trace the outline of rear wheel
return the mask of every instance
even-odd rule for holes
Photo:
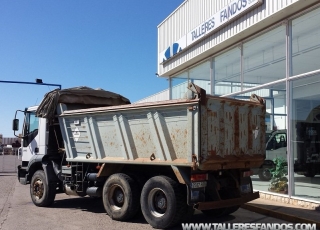
[[[144,216],[146,220],[152,227],[157,228],[167,228],[175,225],[184,220],[185,215],[191,215],[191,211],[187,204],[186,193],[184,190],[182,185],[170,178],[166,176],[156,176],[149,179],[145,184],[142,190],[140,202],[141,202],[141,209]]]
[[[114,174],[109,177],[105,183],[103,189],[103,201],[104,207],[109,216],[113,219],[118,220],[125,220],[129,219],[135,215],[139,209],[139,191],[138,186],[132,178],[126,174],[118,173],[119,174]]]
[[[31,180],[30,187],[30,192],[31,198],[33,202],[36,206],[43,207],[49,206],[53,204],[55,198],[56,192],[56,187],[51,185],[48,185],[45,174],[43,170],[39,170],[34,173],[34,174]]]

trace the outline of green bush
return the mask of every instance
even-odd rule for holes
[[[274,168],[270,170],[272,175],[271,182],[269,189],[270,191],[281,192],[287,192],[288,190],[288,179],[286,178],[287,174],[286,160],[283,158],[278,157],[273,160],[275,166]]]

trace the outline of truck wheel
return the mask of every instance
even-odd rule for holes
[[[31,198],[33,202],[36,206],[42,207],[46,207],[52,205],[54,201],[56,193],[56,189],[53,185],[49,186],[46,180],[45,174],[43,170],[39,170],[34,173],[34,174],[31,180],[30,187],[30,192]]]
[[[145,184],[142,190],[140,202],[141,202],[141,208],[143,215],[148,223],[155,228],[167,228],[175,225],[182,221],[184,216],[188,213],[188,209],[186,196],[186,192],[184,192],[181,185],[177,182],[170,178],[166,176],[156,176],[149,179]]]
[[[135,215],[139,209],[139,191],[138,186],[133,179],[129,176],[125,174],[121,173],[117,173],[110,176],[105,183],[103,189],[103,204],[105,209],[108,214],[112,219],[121,221],[129,219]]]
[[[226,216],[236,211],[240,208],[240,205],[235,205],[237,206],[234,206],[223,208],[207,210],[202,210],[202,214],[203,213],[208,216],[217,218],[218,217]],[[224,189],[220,192],[220,196],[222,200],[231,199],[240,197],[240,191],[236,189]],[[209,193],[207,194],[209,198],[211,201]]]
[[[260,169],[259,170],[259,174],[258,172],[259,179],[263,181],[267,181],[271,180],[272,176],[272,175],[269,168],[262,168]]]
[[[240,207],[240,205],[236,205],[236,206],[227,207],[225,211],[224,212],[225,217],[227,215],[229,215],[237,211]],[[227,197],[232,199],[233,198],[238,198],[242,195],[240,195],[240,191],[238,190],[233,190],[235,191],[230,191],[229,195],[227,195]]]

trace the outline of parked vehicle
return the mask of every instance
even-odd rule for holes
[[[227,215],[234,212],[243,204],[259,197],[259,192],[253,192],[250,167],[260,167],[265,157],[265,101],[255,95],[248,101],[210,96],[202,89],[191,83],[188,88],[193,95],[188,99],[181,99],[149,103],[132,104],[123,96],[102,90],[94,90],[89,88],[56,90],[46,94],[39,107],[31,107],[23,111],[25,116],[23,128],[22,155],[22,164],[18,169],[18,177],[21,184],[30,184],[31,198],[34,204],[41,207],[52,205],[56,194],[63,192],[70,195],[101,197],[105,209],[111,218],[117,220],[126,220],[134,217],[140,210],[148,223],[155,228],[166,228],[189,220],[195,208],[212,217]],[[14,118],[14,131],[18,129],[18,120]]]
[[[293,139],[294,147],[292,151],[294,159],[294,172],[308,177],[313,177],[316,175],[320,174],[320,105],[311,111],[305,120],[301,121],[299,120],[295,122],[292,139]],[[282,130],[272,131],[267,131],[266,136],[266,159],[260,168],[253,169],[254,174],[258,174],[260,179],[264,181],[270,180],[272,175],[271,174],[270,169],[274,168],[273,158],[280,157],[287,160],[287,129]]]
[[[272,177],[271,171],[270,170],[275,167],[273,160],[278,157],[285,159],[287,159],[287,130],[282,130],[272,131],[270,130],[266,131],[266,142],[265,140],[266,146],[266,156],[265,160],[262,165],[258,168],[256,168],[252,169],[254,175],[258,175],[260,180],[265,181],[269,181]]]

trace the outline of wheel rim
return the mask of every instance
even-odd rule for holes
[[[112,209],[115,210],[120,210],[122,207],[125,201],[125,198],[123,188],[119,185],[115,184],[110,187],[110,192],[108,194],[108,200]]]
[[[271,179],[271,173],[269,169],[264,169],[262,173],[264,177],[269,179],[270,177]]]
[[[34,182],[33,187],[33,194],[36,199],[39,200],[43,197],[44,191],[44,187],[43,183],[41,179],[37,178],[38,179]]]
[[[164,215],[167,209],[167,198],[163,190],[159,189],[160,188],[156,188],[151,190],[148,196],[148,205],[152,215],[156,217],[160,217]]]

